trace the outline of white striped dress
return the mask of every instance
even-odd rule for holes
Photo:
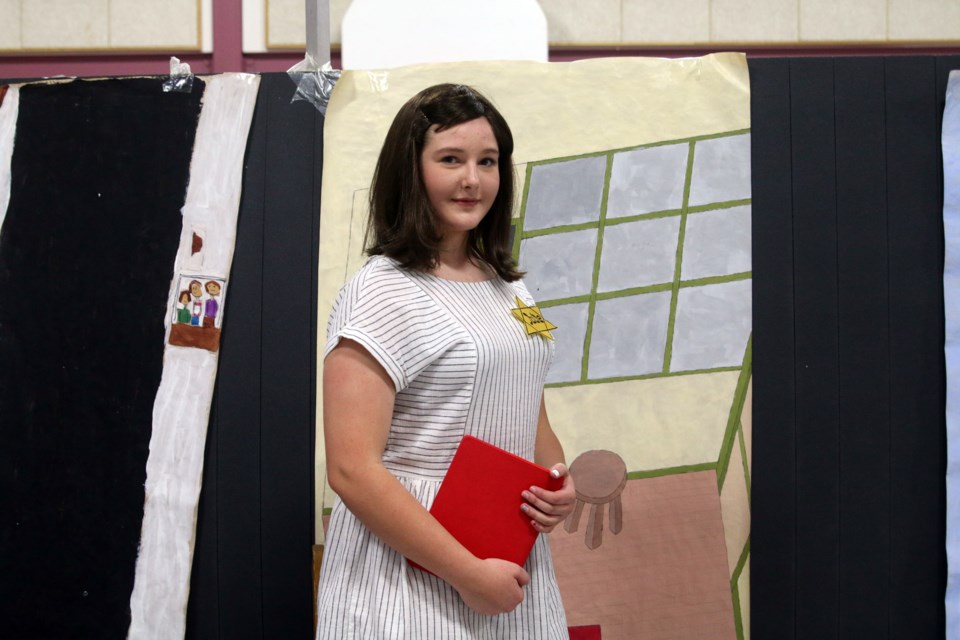
[[[511,313],[517,296],[529,306],[534,302],[522,282],[508,283],[498,278],[482,282],[457,282],[399,268],[391,258],[373,256],[342,289],[330,315],[326,354],[344,337],[362,344],[383,366],[394,382],[398,394],[382,462],[426,508],[430,507],[461,438],[467,433],[532,460],[543,384],[553,355],[553,343],[537,335],[529,336]],[[472,611],[448,583],[409,566],[405,559],[368,530],[337,498],[334,503],[328,529],[318,597],[318,639],[330,640],[388,638],[424,640],[567,639],[566,621],[546,538],[540,535],[525,566],[532,580],[524,589],[524,602],[512,612],[488,617]]]

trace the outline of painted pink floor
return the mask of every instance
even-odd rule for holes
[[[605,512],[602,544],[593,551],[585,546],[584,537],[589,509],[584,509],[577,532],[569,533],[560,526],[549,536],[557,575],[570,626],[600,625],[603,640],[736,640],[726,551],[715,471],[708,471],[628,481],[622,495],[623,529],[618,535],[608,530],[609,519]]]

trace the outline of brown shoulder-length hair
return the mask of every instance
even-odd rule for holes
[[[438,132],[483,116],[489,122],[498,145],[499,191],[490,209],[479,225],[468,233],[467,250],[470,255],[486,262],[506,281],[515,281],[522,276],[512,256],[510,229],[514,199],[513,138],[505,119],[487,98],[471,87],[453,84],[439,84],[423,90],[406,102],[394,118],[379,156],[370,191],[370,212],[365,245],[368,255],[385,255],[398,261],[403,268],[425,271],[437,266],[441,238],[435,223],[435,215],[424,186],[421,171],[421,156],[429,129],[434,126]]]

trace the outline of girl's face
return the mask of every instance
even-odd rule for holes
[[[422,177],[427,195],[436,217],[437,226],[445,244],[457,242],[478,225],[489,210],[497,195],[500,181],[498,144],[487,118],[480,117],[438,132],[432,127],[428,132],[420,160]]]

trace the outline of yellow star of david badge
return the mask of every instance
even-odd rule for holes
[[[517,308],[511,310],[512,315],[524,325],[527,335],[537,334],[547,339],[554,340],[552,336],[549,331],[558,328],[543,317],[538,307],[526,305],[519,297],[515,297]]]

